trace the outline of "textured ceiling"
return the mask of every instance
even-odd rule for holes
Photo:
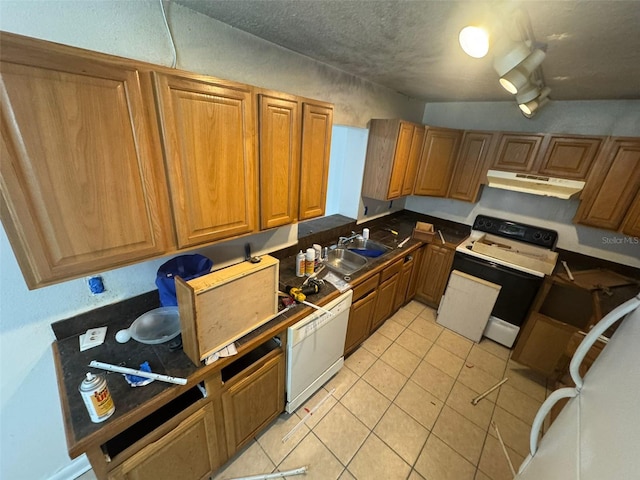
[[[499,86],[490,55],[482,59],[473,59],[462,52],[457,42],[458,32],[463,26],[483,18],[503,27],[511,22],[506,10],[516,2],[432,0],[173,0],[180,4],[261,38],[360,77],[415,98],[427,101],[500,101],[514,98]],[[547,44],[547,56],[542,65],[544,80],[551,89],[551,99],[559,100],[640,99],[640,0],[562,1],[537,0],[518,2],[528,14],[537,41]]]

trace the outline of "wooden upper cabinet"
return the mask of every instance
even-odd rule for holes
[[[574,220],[578,223],[611,230],[618,230],[638,194],[640,187],[640,138],[626,138],[616,137],[608,140],[597,160],[587,181],[581,197],[582,200]],[[624,228],[633,230],[634,216],[631,211]]]
[[[153,101],[150,78],[129,63],[117,63],[106,60],[105,56],[1,32],[0,67],[1,138],[0,149],[1,218],[28,287],[33,288],[155,256],[166,252],[170,242],[167,235],[169,221],[166,191],[162,188],[162,153],[154,142],[156,135],[152,113],[145,107]]]
[[[362,196],[380,200],[391,200],[404,196],[412,194],[420,154],[424,137],[424,126],[396,119],[371,119],[369,127],[369,133],[362,190]]]
[[[490,132],[485,132],[467,131],[464,134],[447,197],[470,202],[476,202],[478,196],[483,178],[486,174],[494,145],[496,135]]]
[[[634,201],[625,218],[622,225],[621,229],[622,233],[626,234],[631,236],[640,238],[640,190],[639,190]]]
[[[414,194],[419,195],[438,196],[443,197],[447,194],[462,135],[462,131],[450,129],[427,128],[427,131],[421,156],[419,168],[414,189]]]
[[[592,165],[603,141],[603,137],[593,137],[559,136],[553,135],[549,137],[548,144],[544,150],[536,169],[538,173],[545,175],[569,179],[582,180],[586,179]]]
[[[216,241],[255,231],[257,222],[257,173],[255,151],[255,120],[252,90],[248,87],[208,77],[183,73],[171,74],[154,73],[158,108],[162,130],[162,138],[178,242],[180,248]]]
[[[295,222],[298,214],[298,198],[300,171],[300,138],[301,134],[300,105],[298,101],[269,95],[259,95],[259,143],[260,187],[260,229],[266,229],[276,227]]]
[[[492,166],[492,169],[516,172],[529,173],[534,171],[535,161],[544,139],[544,135],[510,133],[502,133],[499,138],[496,156]]]
[[[414,125],[410,151],[402,188],[401,195],[405,196],[413,194],[414,185],[424,142],[426,131],[425,127],[421,125]]]
[[[332,127],[333,123],[333,108],[326,104],[303,103],[302,122],[302,143],[301,152],[299,204],[298,219],[304,220],[324,215],[326,204],[327,187]]]

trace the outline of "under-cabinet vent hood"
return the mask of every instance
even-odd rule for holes
[[[566,199],[571,198],[578,193],[584,188],[585,182],[551,177],[539,175],[526,174],[493,170],[487,171],[488,186],[508,190]]]

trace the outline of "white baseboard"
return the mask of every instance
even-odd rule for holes
[[[71,463],[64,467],[49,478],[49,480],[74,480],[91,469],[91,466],[88,459],[85,454],[71,461]]]

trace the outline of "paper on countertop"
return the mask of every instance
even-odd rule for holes
[[[350,284],[342,278],[338,277],[334,272],[330,272],[323,277],[323,281],[327,281],[333,285],[342,293],[351,288]]]
[[[232,356],[237,354],[237,350],[235,344],[236,343],[231,343],[220,350],[209,356],[204,359],[205,365],[209,365],[221,358]]]
[[[87,330],[84,334],[79,336],[79,347],[81,352],[102,344],[104,341],[106,335],[107,327],[103,327],[95,328]]]

